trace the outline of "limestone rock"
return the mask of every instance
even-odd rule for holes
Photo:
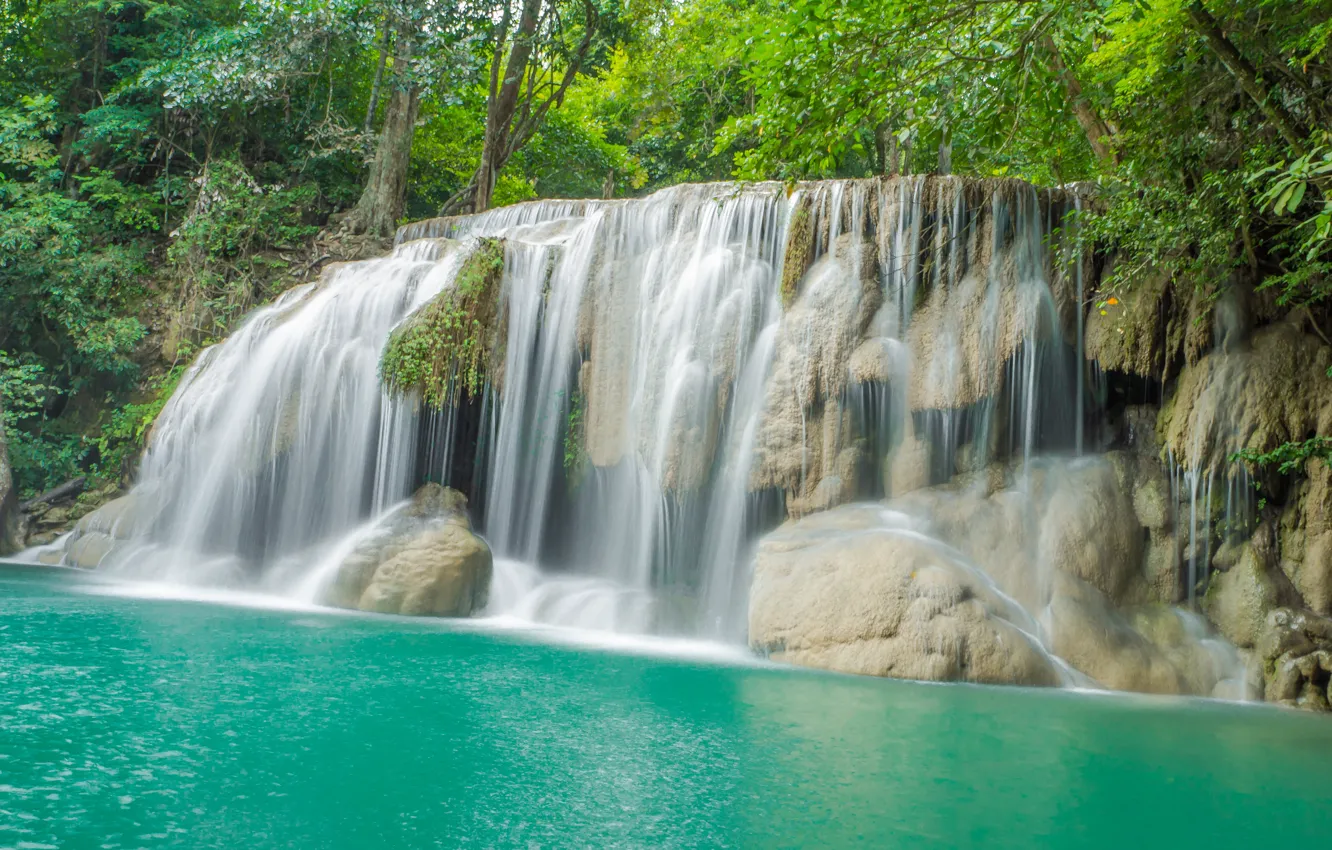
[[[929,482],[929,443],[913,435],[907,435],[895,449],[887,461],[885,492],[894,497],[901,496],[927,486]]]
[[[1315,612],[1326,615],[1332,614],[1332,470],[1321,459],[1310,459],[1306,468],[1308,479],[1282,519],[1281,540],[1281,566],[1309,607]]]
[[[1255,647],[1262,632],[1268,613],[1281,604],[1280,590],[1273,578],[1260,548],[1251,543],[1246,544],[1235,566],[1211,577],[1203,603],[1203,608],[1208,618],[1226,638],[1239,647]]]
[[[487,600],[492,571],[492,560],[489,547],[466,527],[458,522],[445,522],[442,527],[426,531],[412,538],[392,557],[378,565],[356,606],[362,610],[407,615],[466,616],[484,607]]]
[[[1156,405],[1131,405],[1125,409],[1120,425],[1121,429],[1119,442],[1129,450],[1141,456],[1156,458],[1160,456],[1160,446],[1156,439],[1157,422],[1160,411]]]
[[[984,577],[942,546],[931,545],[909,528],[894,525],[889,515],[877,506],[848,506],[785,525],[764,539],[758,553],[751,592],[749,630],[751,646],[781,661],[854,673],[916,679],[1054,686],[1061,680],[1057,668],[1028,630],[1018,625],[1024,613],[992,588]]]
[[[1116,689],[1147,693],[1209,696],[1220,693],[1232,698],[1243,698],[1247,692],[1245,666],[1237,650],[1217,638],[1197,615],[1159,604],[1116,609],[1099,590],[1071,576],[1057,575],[1050,609],[1051,649],[1060,657],[1101,684]]]
[[[813,264],[801,285],[798,297],[785,315],[778,334],[764,410],[756,439],[750,490],[778,487],[806,498],[834,468],[838,452],[845,447],[851,430],[838,401],[848,381],[848,365],[883,298],[877,274],[876,246],[844,234],[835,240],[830,251]]]
[[[90,531],[80,535],[67,545],[65,553],[65,561],[71,565],[86,569],[95,569],[101,565],[116,546],[117,540],[109,534],[97,531]]]
[[[1052,494],[1041,522],[1038,558],[1058,571],[1079,578],[1095,587],[1115,602],[1123,601],[1140,569],[1143,537],[1132,501],[1123,488],[1112,463],[1089,463],[1070,467],[1066,480],[1055,483],[1057,494]]]
[[[1269,701],[1309,710],[1328,711],[1332,706],[1332,619],[1286,608],[1278,608],[1268,612],[1258,650],[1264,666],[1265,680],[1264,698]]]
[[[146,527],[148,518],[145,506],[138,495],[130,494],[109,501],[81,516],[73,526],[63,548],[41,553],[39,559],[41,563],[66,564],[86,569],[94,569],[108,565],[110,556],[124,543]],[[88,506],[77,504],[68,508],[49,509],[40,519],[44,528],[59,528]],[[33,544],[42,545],[51,542],[56,532],[31,537]],[[117,492],[113,486],[93,496],[106,496]]]
[[[131,494],[113,500],[85,515],[74,525],[75,535],[80,535],[99,532],[118,540],[125,540],[134,536],[145,524],[145,512],[138,496]]]
[[[1166,603],[1174,603],[1181,601],[1180,567],[1181,561],[1180,554],[1181,546],[1178,536],[1171,531],[1152,529],[1147,542],[1144,563],[1144,572],[1148,590],[1155,601]]]
[[[1132,285],[1123,292],[1106,293],[1103,297],[1094,297],[1085,324],[1085,352],[1087,358],[1098,362],[1102,369],[1124,372],[1158,380],[1164,379],[1167,365],[1167,340],[1166,327],[1173,304],[1173,289],[1169,275],[1161,272],[1150,272],[1134,278]],[[1107,303],[1112,297],[1116,303]]]
[[[1022,480],[1009,483],[1011,473],[1001,467],[986,471],[972,486],[955,486],[963,482],[920,489],[889,501],[887,506],[922,519],[931,534],[959,549],[980,566],[1009,594],[1030,610],[1041,610],[1050,599],[1052,575],[1059,573],[1074,576],[1099,589],[1117,603],[1146,596],[1143,568],[1144,529],[1138,522],[1131,499],[1121,484],[1114,455],[1108,458],[1050,462],[1031,466],[1021,473]]]
[[[1266,452],[1287,441],[1300,441],[1313,434],[1332,434],[1332,384],[1325,375],[1332,362],[1332,350],[1314,335],[1304,333],[1296,322],[1288,322],[1264,327],[1253,334],[1247,346],[1212,352],[1181,372],[1175,393],[1162,411],[1158,426],[1163,442],[1182,466],[1207,468],[1223,464],[1231,453],[1244,449]]]
[[[1149,693],[1172,694],[1199,693],[1191,688],[1181,673],[1159,649],[1134,629],[1130,623],[1113,609],[1104,595],[1087,583],[1069,576],[1059,576],[1056,580],[1056,590],[1050,608],[1052,650],[1060,657],[1101,684],[1114,689]],[[1210,694],[1212,682],[1201,693]]]
[[[367,536],[345,557],[321,597],[325,603],[333,606],[404,615],[467,616],[486,606],[493,569],[492,555],[485,541],[473,533],[466,511],[466,500],[462,493],[430,483],[416,492],[410,505],[386,519],[383,526]]]

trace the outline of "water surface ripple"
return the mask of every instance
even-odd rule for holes
[[[1332,816],[1332,724],[1325,718],[1225,703],[898,682],[563,645],[514,632],[380,617],[263,609],[84,592],[71,577],[0,570],[0,847],[53,848],[780,847],[966,847],[1245,848],[1295,846],[1325,839]]]

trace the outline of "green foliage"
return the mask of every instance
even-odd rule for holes
[[[97,441],[98,459],[93,471],[99,478],[117,480],[127,468],[131,460],[143,450],[149,431],[176,388],[187,368],[182,364],[149,382],[145,389],[148,397],[144,401],[128,403],[112,412]]]
[[[394,393],[417,392],[428,406],[439,409],[455,402],[454,392],[457,388],[473,397],[479,396],[489,377],[489,367],[503,354],[499,351],[500,337],[499,286],[504,266],[504,245],[500,239],[482,239],[467,255],[450,286],[408,318],[392,335],[381,357],[380,370],[382,383]]]
[[[59,482],[75,475],[88,451],[79,437],[54,429],[44,416],[46,405],[57,393],[56,388],[47,383],[47,372],[41,364],[30,361],[26,362],[0,351],[0,425],[4,429],[16,488],[22,496],[30,496],[47,488],[51,481]]]
[[[1233,462],[1243,461],[1257,467],[1276,466],[1277,472],[1281,475],[1304,472],[1308,459],[1316,458],[1332,465],[1332,438],[1317,436],[1300,442],[1286,442],[1267,452],[1258,452],[1250,448],[1231,454],[1229,460]]]
[[[570,476],[576,475],[582,471],[588,459],[585,448],[585,428],[586,400],[582,393],[575,391],[570,404],[563,441],[563,467]]]
[[[1323,131],[1320,143],[1288,164],[1284,159],[1250,174],[1247,183],[1261,190],[1255,202],[1259,210],[1290,224],[1280,238],[1282,245],[1296,262],[1263,282],[1264,287],[1278,290],[1280,303],[1296,306],[1321,301],[1332,293],[1332,136]]]
[[[61,379],[61,389],[76,390],[102,377],[126,378],[135,372],[129,354],[145,332],[140,321],[124,314],[141,294],[146,247],[135,239],[134,215],[123,204],[125,195],[112,196],[107,188],[85,200],[61,190],[57,151],[45,135],[54,128],[55,104],[49,97],[23,98],[18,108],[0,109],[0,314],[7,318],[0,326],[0,349],[26,352],[49,364],[52,357],[69,363]],[[104,180],[94,174],[88,181],[98,185]]]
[[[318,231],[317,226],[305,222],[306,215],[313,209],[318,193],[313,185],[284,186],[279,184],[262,185],[237,161],[224,159],[211,162],[199,179],[200,188],[190,215],[174,234],[178,238],[169,251],[172,258],[182,260],[193,254],[201,254],[210,259],[225,260],[266,248],[294,248]]]
[[[620,147],[632,162],[630,188],[655,188],[680,182],[729,179],[733,173],[735,152],[751,143],[746,137],[719,144],[716,136],[729,119],[750,112],[753,91],[744,81],[744,46],[733,37],[736,32],[752,32],[762,27],[765,3],[751,0],[690,0],[636,5],[629,19],[629,33],[623,44],[611,53],[608,66],[600,75],[586,79],[571,95],[572,112],[587,114],[595,120],[606,142]],[[625,164],[615,168],[625,174]]]

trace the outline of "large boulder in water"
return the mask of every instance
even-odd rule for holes
[[[750,598],[749,639],[752,647],[778,660],[844,672],[912,679],[1031,685],[1055,685],[1062,681],[1057,666],[1032,635],[1034,624],[957,553],[930,540],[903,522],[901,516],[875,505],[851,505],[789,523],[763,539],[758,552]]]
[[[343,561],[324,595],[324,602],[338,606],[382,613],[434,616],[468,616],[486,606],[493,569],[492,555],[487,543],[472,531],[464,496],[456,491],[429,483],[415,493],[411,503],[388,519],[386,527],[367,537]]]
[[[1240,696],[1248,686],[1241,654],[1210,632],[1201,618],[1169,608],[1147,573],[1153,560],[1143,541],[1152,529],[1167,531],[1167,519],[1148,496],[1135,500],[1135,492],[1152,485],[1156,468],[1122,452],[1103,459],[1053,460],[1012,469],[993,467],[948,485],[922,488],[882,504],[847,505],[790,523],[765,538],[760,545],[751,594],[750,643],[777,659],[851,672],[910,678],[1056,684],[1059,659],[1104,687],[1154,693]]]

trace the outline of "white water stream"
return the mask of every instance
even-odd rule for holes
[[[392,256],[341,266],[257,312],[232,337],[202,354],[157,422],[134,492],[138,530],[103,560],[102,568],[137,579],[264,590],[303,604],[317,602],[349,553],[388,529],[424,476],[469,486],[475,522],[495,554],[488,614],[526,621],[623,633],[669,633],[743,642],[754,540],[785,512],[886,495],[913,473],[918,487],[999,460],[1084,450],[1081,358],[1062,340],[1080,341],[1081,250],[1049,245],[1061,203],[1014,182],[977,191],[954,179],[904,178],[892,181],[832,181],[788,189],[778,184],[680,186],[634,201],[545,201],[403,227]],[[458,409],[431,417],[412,398],[392,398],[380,387],[379,358],[394,327],[449,286],[480,236],[503,238],[504,369],[464,421]],[[1032,564],[1029,611],[1049,600],[1049,576]],[[783,294],[784,261],[808,263],[790,276],[800,287]],[[1197,475],[1183,476],[1194,497]],[[792,250],[808,232],[808,251]]]

